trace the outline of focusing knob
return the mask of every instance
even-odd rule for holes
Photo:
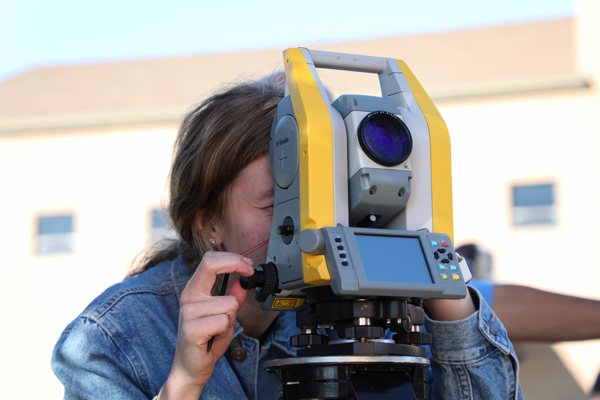
[[[252,276],[248,277],[240,276],[240,283],[241,287],[248,290],[252,289],[256,289],[255,297],[259,301],[264,303],[269,295],[278,291],[278,278],[277,269],[274,263],[271,263],[259,265]]]
[[[248,289],[256,288],[255,297],[259,302],[265,302],[270,294],[272,294],[278,291],[278,278],[277,269],[274,263],[271,262],[267,264],[262,264],[258,266],[253,276],[244,279],[240,278],[240,283],[243,288]]]
[[[247,290],[253,289],[259,287],[264,287],[264,275],[265,275],[263,270],[258,270],[257,268],[252,276],[248,277],[240,276],[239,280],[241,287]]]

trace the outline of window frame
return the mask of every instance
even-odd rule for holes
[[[164,207],[160,206],[149,207],[147,215],[148,215],[148,228],[147,232],[148,240],[148,244],[151,246],[159,242],[163,239],[172,239],[177,238],[177,235],[172,223],[168,214],[168,210]],[[167,225],[160,227],[154,227],[155,217],[155,212],[162,211],[166,215],[166,219]]]
[[[558,200],[559,186],[554,180],[546,180],[524,181],[514,182],[510,183],[508,192],[509,202],[511,227],[516,229],[537,228],[550,228],[555,227],[558,223]],[[517,189],[540,188],[547,186],[550,188],[550,201],[543,199],[538,202],[526,199],[527,194],[524,194],[525,198],[522,205],[517,203]],[[537,196],[534,192],[532,196]]]
[[[37,256],[42,257],[56,255],[68,255],[72,254],[76,251],[77,225],[77,214],[71,210],[65,210],[63,211],[57,211],[39,212],[34,215],[33,222],[33,253]],[[44,219],[62,218],[63,217],[71,217],[71,232],[56,232],[42,233],[41,225]],[[58,243],[67,241],[67,245],[61,248],[51,249],[53,240]]]

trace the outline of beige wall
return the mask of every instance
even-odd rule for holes
[[[600,158],[596,157],[600,149],[600,127],[595,110],[600,110],[600,96],[595,92],[553,94],[468,103],[440,105],[440,110],[451,132],[453,148],[453,180],[456,244],[476,242],[491,250],[495,260],[494,275],[499,282],[519,283],[567,294],[600,299],[600,262],[592,255],[600,242],[600,211]],[[531,184],[553,182],[556,188],[557,225],[544,227],[513,227],[511,221],[511,185],[516,184]],[[600,340],[586,342],[562,344],[554,346],[577,380],[587,392],[600,370],[600,357],[589,357],[600,354]]]
[[[600,187],[597,183],[600,161],[595,154],[600,148],[599,128],[593,109],[600,109],[600,98],[597,93],[587,92],[541,95],[472,104],[441,105],[440,109],[451,131],[453,147],[454,192],[457,242],[474,239],[491,248],[497,258],[497,279],[531,283],[551,289],[590,295],[598,295],[597,283],[583,278],[593,271],[597,261],[587,253],[578,251],[585,242],[590,249],[600,240],[600,232],[595,228],[600,221],[600,214],[596,206],[600,201]],[[511,223],[511,184],[540,183],[553,182],[556,186],[557,216],[558,222],[555,226],[514,228]],[[566,264],[578,267],[565,269]]]
[[[25,135],[1,140],[0,145],[0,181],[2,185],[0,200],[0,241],[1,265],[0,318],[2,322],[0,374],[3,378],[3,399],[58,398],[62,396],[62,387],[51,371],[50,364],[51,351],[62,330],[77,316],[90,301],[110,285],[123,279],[134,256],[146,246],[149,238],[150,209],[159,205],[164,194],[175,127],[165,127],[86,132],[59,132],[41,135]],[[51,213],[74,212],[76,236],[74,253],[39,255],[35,254],[36,216]]]
[[[495,258],[495,276],[499,281],[520,283],[568,294],[600,299],[600,261],[592,255],[600,242],[600,156],[600,94],[598,86],[600,79],[600,27],[596,22],[600,16],[600,3],[591,1],[579,1],[578,5],[578,68],[592,86],[590,90],[543,93],[469,102],[439,103],[439,108],[450,130],[453,144],[453,171],[456,243],[473,240],[491,249]],[[557,188],[558,222],[554,227],[512,228],[510,221],[510,188],[513,183],[555,182]],[[552,346],[587,393],[600,370],[600,340],[556,344]]]

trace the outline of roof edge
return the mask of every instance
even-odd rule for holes
[[[437,87],[428,91],[430,97],[434,100],[442,101],[467,99],[477,97],[491,97],[531,93],[575,89],[586,89],[591,86],[590,81],[582,74],[568,74],[555,76],[532,78],[532,77],[499,81],[463,84]]]
[[[186,110],[178,109],[176,110],[151,111],[124,113],[102,113],[82,115],[69,115],[38,118],[26,118],[4,119],[0,120],[0,136],[4,137],[9,136],[35,132],[84,129],[91,129],[113,127],[120,127],[136,125],[163,124],[178,124],[181,120]]]

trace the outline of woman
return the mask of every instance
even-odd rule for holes
[[[293,313],[262,311],[259,304],[235,280],[225,297],[213,297],[212,291],[218,275],[227,273],[251,276],[254,267],[265,260],[274,203],[273,186],[267,156],[271,126],[278,102],[283,98],[282,75],[275,75],[260,81],[241,84],[220,92],[205,101],[184,119],[175,146],[176,153],[170,176],[170,216],[181,239],[151,254],[129,278],[105,291],[64,331],[56,346],[53,357],[53,369],[65,386],[65,398],[158,399],[276,399],[281,387],[275,376],[264,371],[263,363],[268,360],[292,356],[296,353],[289,345],[289,336],[298,334]],[[437,386],[433,386],[432,398],[456,399],[461,398],[509,399],[522,398],[517,379],[517,360],[503,327],[475,290],[465,299],[457,301],[430,300],[425,303],[429,328],[433,336],[432,364]],[[208,342],[215,337],[209,351]]]

